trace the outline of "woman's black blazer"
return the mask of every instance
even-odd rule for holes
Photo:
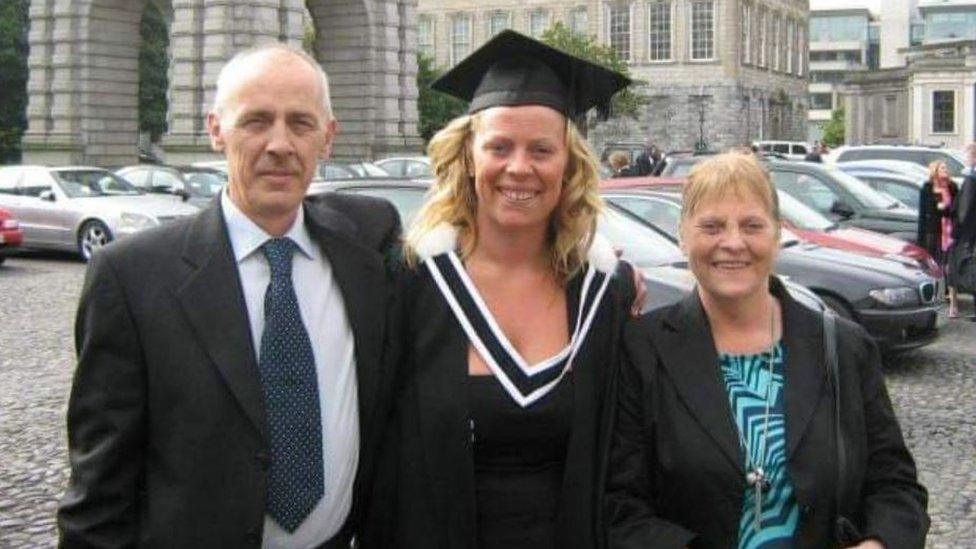
[[[938,208],[938,196],[933,190],[933,183],[930,179],[924,183],[920,190],[919,215],[917,227],[917,244],[927,250],[933,257],[940,258],[944,255],[941,250],[941,238],[942,228],[941,221],[943,217],[950,217],[957,208],[956,199],[958,192],[955,182],[949,181],[949,190],[952,201],[952,208],[940,212]]]
[[[625,350],[618,388],[618,396],[605,505],[611,548],[735,548],[746,489],[744,459],[722,379],[713,337],[696,291],[683,302],[645,315],[625,327]],[[888,549],[921,548],[928,528],[927,491],[918,483],[914,461],[905,445],[885,387],[878,349],[860,326],[839,319],[837,327],[843,434],[847,445],[847,484],[843,492],[842,514],[856,524],[863,536],[880,538]],[[819,549],[832,546],[837,469],[833,390],[824,360],[822,316],[793,300],[775,278],[770,287],[782,305],[785,355],[785,396],[788,467],[801,513],[794,546]]]

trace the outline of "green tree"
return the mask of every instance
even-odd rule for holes
[[[610,46],[601,44],[594,37],[572,31],[561,22],[557,22],[541,35],[541,41],[553,47],[624,75],[630,77],[630,71],[626,61],[621,58]],[[633,90],[633,86],[629,86],[613,96],[610,116],[627,116],[637,120],[641,113],[643,105],[647,104],[647,99]]]
[[[19,161],[21,157],[21,138],[27,126],[26,111],[27,104],[28,50],[29,0],[10,0],[0,2],[0,164]]]
[[[440,76],[441,72],[436,69],[431,58],[422,54],[418,54],[418,73],[417,77],[418,97],[418,109],[419,119],[418,130],[425,142],[429,142],[432,136],[454,118],[461,115],[466,111],[467,103],[451,96],[430,89],[430,85]]]
[[[167,97],[169,61],[168,57],[169,35],[168,25],[164,16],[154,1],[146,4],[140,24],[141,44],[139,54],[139,128],[141,132],[148,132],[155,143],[167,129],[167,117],[168,101]]]
[[[830,120],[824,125],[822,137],[822,141],[830,147],[835,147],[841,145],[845,142],[845,115],[843,106],[833,110]]]

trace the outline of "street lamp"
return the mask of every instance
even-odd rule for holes
[[[698,106],[699,122],[699,139],[694,146],[694,150],[698,153],[703,153],[708,151],[709,145],[705,138],[705,128],[707,103],[706,102],[708,97],[704,93],[704,88],[702,87],[698,95],[691,95],[692,99],[696,101]]]

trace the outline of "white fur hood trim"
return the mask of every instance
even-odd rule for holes
[[[450,251],[456,250],[459,236],[458,230],[455,226],[445,222],[438,225],[431,230],[418,241],[415,247],[415,251],[422,262],[423,261]]]
[[[602,235],[597,233],[594,237],[587,255],[587,260],[593,267],[602,272],[611,274],[615,271],[618,261],[617,256],[611,243]]]
[[[426,234],[415,246],[415,250],[419,258],[423,261],[450,251],[456,250],[459,236],[458,228],[448,223],[441,223]],[[617,256],[610,242],[603,235],[595,234],[591,246],[587,254],[587,260],[593,267],[602,272],[611,274],[615,271],[617,264]]]

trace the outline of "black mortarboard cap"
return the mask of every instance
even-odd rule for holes
[[[596,106],[604,118],[609,112],[610,100],[615,93],[630,84],[631,80],[621,74],[569,54],[511,30],[504,30],[463,60],[433,83],[430,88],[470,102],[468,114],[496,106],[542,105],[558,111],[570,118],[575,118]]]

